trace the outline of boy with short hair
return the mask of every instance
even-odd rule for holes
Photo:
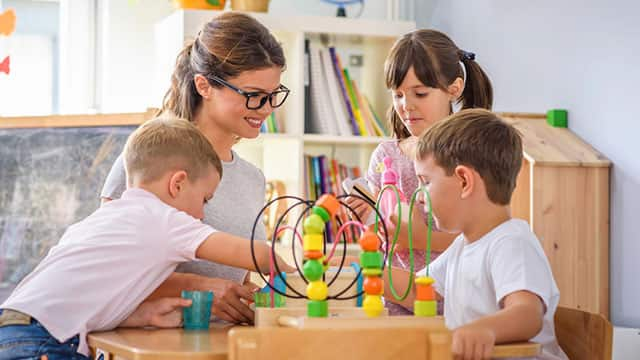
[[[447,327],[453,330],[452,350],[455,355],[465,359],[481,359],[490,358],[495,343],[531,341],[542,344],[540,359],[567,359],[556,340],[554,330],[554,315],[559,299],[559,292],[543,249],[525,221],[511,218],[509,204],[522,163],[522,142],[518,131],[489,111],[470,108],[433,125],[420,139],[416,151],[415,169],[420,181],[430,195],[432,215],[439,230],[462,234],[429,266],[429,274],[435,281],[435,291],[444,298],[444,316]],[[394,282],[407,284],[409,274],[398,269],[393,269]],[[412,306],[412,299],[402,304]],[[424,270],[417,275],[424,275]]]
[[[222,175],[222,167],[219,159],[208,140],[188,121],[170,118],[157,118],[144,124],[129,137],[125,150],[128,187],[121,199],[107,203],[83,220],[69,227],[59,242],[30,275],[26,276],[0,308],[0,356],[35,357],[88,359],[87,332],[113,329],[122,324],[130,326],[163,325],[163,321],[138,317],[128,318],[133,312],[174,270],[179,263],[200,258],[247,269],[256,270],[251,256],[249,240],[220,232],[201,222],[204,204],[211,199]],[[263,242],[257,240],[254,244],[258,264],[261,270],[269,269],[271,249]],[[168,307],[190,306],[188,301],[177,301]],[[284,271],[293,271],[278,258]],[[154,317],[161,310],[155,309],[150,314]]]

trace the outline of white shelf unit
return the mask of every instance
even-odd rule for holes
[[[347,67],[363,92],[370,100],[379,117],[384,118],[392,100],[384,84],[383,65],[389,50],[398,37],[415,29],[415,22],[304,16],[280,16],[262,13],[249,13],[268,28],[281,43],[287,60],[287,67],[281,80],[291,91],[290,96],[282,107],[277,110],[276,115],[284,125],[285,134],[262,134],[258,139],[242,140],[235,146],[236,151],[244,158],[262,169],[267,179],[279,180],[285,183],[288,195],[304,196],[304,154],[333,156],[349,166],[359,166],[364,173],[368,167],[369,157],[375,146],[384,138],[377,137],[341,136],[304,133],[305,95],[305,38],[314,43],[335,46],[343,61],[343,66]],[[170,75],[177,55],[185,41],[192,39],[206,22],[220,12],[203,10],[178,10],[156,25],[156,89],[168,89]],[[349,55],[362,55],[362,65],[358,67],[348,66]],[[156,98],[161,99],[163,94],[157,94]]]

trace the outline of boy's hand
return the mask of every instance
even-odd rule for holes
[[[162,328],[172,328],[181,326],[182,322],[182,308],[187,307],[191,305],[191,300],[179,298],[162,298],[143,302],[124,322],[119,325],[121,327],[137,327],[152,326]]]
[[[453,333],[452,346],[452,353],[455,359],[473,360],[490,359],[493,352],[496,337],[494,332],[490,328],[477,325],[471,324],[457,328]]]

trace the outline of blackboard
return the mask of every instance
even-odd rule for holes
[[[113,163],[122,150],[128,136],[135,127],[124,126],[120,127],[52,128],[20,129],[0,129],[0,302],[4,300],[19,281],[28,274],[58,241],[68,226],[83,219],[94,211],[100,204],[99,193]]]

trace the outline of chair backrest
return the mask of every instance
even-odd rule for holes
[[[563,307],[558,307],[556,311],[554,320],[556,336],[561,347],[570,359],[589,360],[611,360],[612,354],[612,324],[599,314],[595,314],[575,309]]]

